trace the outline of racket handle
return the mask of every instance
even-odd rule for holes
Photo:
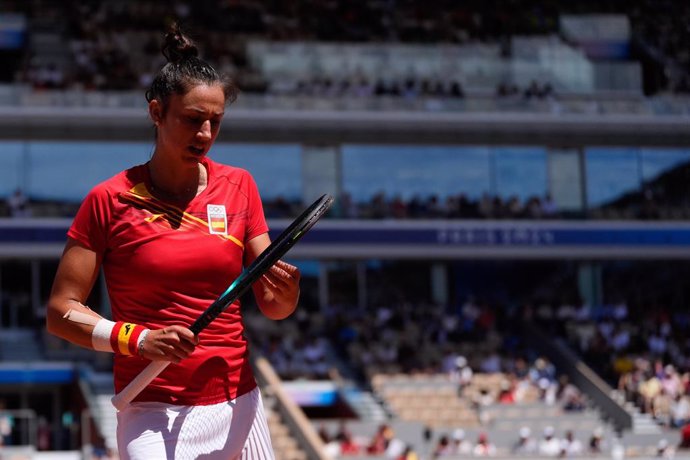
[[[152,361],[149,365],[140,372],[124,389],[114,396],[111,400],[116,409],[121,410],[125,408],[141,391],[170,364],[170,361]]]

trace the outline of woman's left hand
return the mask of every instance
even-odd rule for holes
[[[261,283],[264,289],[263,300],[260,304],[262,311],[268,316],[274,319],[283,319],[293,312],[296,307],[299,298],[300,290],[299,284],[301,275],[299,269],[295,266],[279,260],[260,278]]]

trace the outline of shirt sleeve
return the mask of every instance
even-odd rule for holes
[[[107,222],[109,221],[110,213],[108,203],[108,193],[103,187],[97,186],[89,192],[83,201],[67,233],[69,237],[75,239],[89,249],[94,251],[99,254],[103,254],[107,247]]]

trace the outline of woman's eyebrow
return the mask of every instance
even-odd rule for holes
[[[224,111],[218,112],[210,112],[201,108],[197,107],[186,107],[185,110],[196,112],[202,114],[209,114],[216,116],[221,116],[221,118],[224,114]]]

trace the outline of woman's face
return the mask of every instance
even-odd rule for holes
[[[207,154],[218,134],[225,107],[225,95],[221,85],[210,85],[201,84],[193,87],[184,95],[174,94],[169,97],[167,109],[164,113],[158,100],[153,100],[149,105],[149,111],[157,128],[156,151],[166,156],[169,160],[196,164]]]

